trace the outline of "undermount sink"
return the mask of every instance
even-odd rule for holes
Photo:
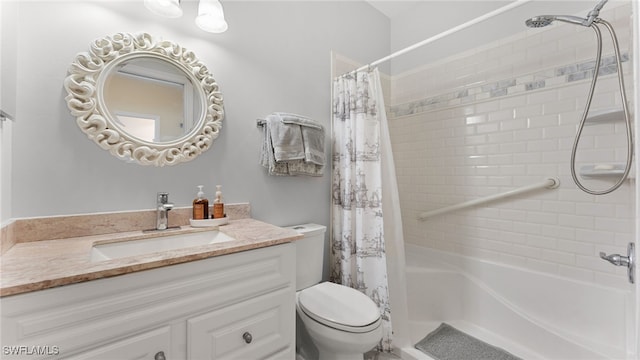
[[[198,246],[231,241],[236,239],[216,230],[202,232],[170,235],[151,238],[93,245],[91,253],[91,261],[94,262],[148,254],[165,251],[174,250]]]

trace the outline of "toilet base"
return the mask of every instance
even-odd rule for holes
[[[359,354],[347,353],[335,353],[335,349],[325,349],[324,350],[322,346],[318,346],[319,356],[319,360],[364,360],[364,352]]]
[[[369,332],[363,333],[356,333],[346,332],[330,328],[317,322],[309,317],[297,305],[297,313],[305,329],[318,351],[318,360],[363,360],[365,353],[373,349],[378,343],[382,337],[382,325]]]

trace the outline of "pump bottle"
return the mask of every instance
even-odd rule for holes
[[[197,194],[197,198],[193,202],[193,220],[203,220],[209,218],[209,207],[208,200],[204,196],[203,185],[199,185],[198,188],[199,190]]]
[[[224,206],[223,202],[222,197],[221,185],[216,185],[216,190],[214,202],[213,207],[213,218],[218,219],[216,218],[221,218],[225,217],[224,210]]]

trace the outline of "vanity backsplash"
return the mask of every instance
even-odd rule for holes
[[[3,254],[16,243],[58,239],[132,231],[144,229],[154,229],[156,225],[156,210],[151,210],[133,211],[63,216],[17,219],[1,229],[0,254]],[[193,214],[191,206],[171,209],[169,220],[169,226],[184,226],[189,225],[189,220]],[[230,220],[250,218],[250,203],[229,204],[225,205],[225,211]]]

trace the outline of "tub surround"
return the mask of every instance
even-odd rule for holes
[[[0,277],[0,296],[7,296],[124,274],[249,250],[290,242],[303,238],[298,232],[269,224],[249,218],[249,204],[230,204],[225,208],[231,223],[220,227],[220,231],[236,239],[235,241],[199,246],[163,252],[97,262],[91,262],[91,249],[95,244],[147,238],[165,235],[208,231],[212,228],[194,228],[189,226],[190,208],[172,210],[170,218],[170,226],[181,226],[180,230],[144,233],[140,230],[153,228],[156,213],[151,211],[83,215],[63,217],[17,220],[8,226],[6,232],[11,234],[6,240],[3,232],[3,243],[14,244],[1,256]]]
[[[394,77],[390,102],[389,123],[397,175],[405,241],[417,245],[591,283],[625,290],[629,288],[625,268],[610,265],[599,258],[599,252],[622,254],[638,235],[635,229],[637,185],[631,180],[609,196],[594,196],[582,192],[574,185],[570,172],[571,148],[587,95],[594,65],[595,37],[590,29],[564,24],[515,34],[499,41],[474,48]],[[615,122],[589,122],[589,141],[581,141],[578,168],[587,170],[597,165],[625,164],[625,132],[621,117]],[[537,193],[446,214],[425,222],[415,220],[420,213],[502,192],[535,183],[547,177],[558,177],[561,184],[557,190]],[[629,94],[632,75],[631,3],[627,1],[606,5],[600,15],[614,25],[624,54],[622,66]],[[611,56],[604,56],[590,115],[620,109],[618,82]],[[605,189],[616,179],[592,178],[593,185]]]
[[[448,252],[406,244],[406,270],[408,306],[412,343],[417,342],[442,322],[446,322],[484,341],[500,347],[524,359],[633,359],[632,338],[627,338],[626,329],[632,326],[633,317],[626,316],[628,305],[634,302],[629,292],[561,277]],[[415,348],[401,349],[407,355],[414,354]]]

